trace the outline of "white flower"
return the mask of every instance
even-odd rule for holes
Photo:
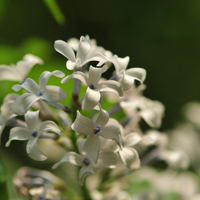
[[[1,143],[1,135],[5,127],[8,120],[16,116],[17,115],[13,114],[12,109],[12,105],[14,101],[10,100],[11,101],[4,102],[4,103],[1,107],[0,122],[0,145]]]
[[[95,163],[97,162],[101,144],[100,141],[100,136],[106,139],[113,139],[119,145],[121,144],[120,127],[119,123],[115,120],[113,119],[109,119],[109,116],[107,112],[101,109],[98,117],[94,123],[91,119],[90,119],[82,115],[81,115],[79,111],[77,111],[77,116],[73,124],[72,125],[72,129],[80,134],[87,136],[86,141],[83,148],[83,153],[91,157]]]
[[[75,72],[71,75],[67,76],[60,82],[65,83],[70,79],[73,78],[80,80],[83,84],[87,86],[87,89],[82,102],[82,109],[84,110],[88,110],[93,108],[98,104],[101,97],[101,92],[111,92],[116,94],[120,96],[123,96],[123,91],[122,91],[120,83],[116,82],[118,81],[111,80],[107,80],[103,82],[99,83],[102,73],[103,68],[98,68],[91,66],[90,66],[89,70],[89,74],[88,76],[84,73],[80,71],[77,71]]]
[[[39,124],[39,111],[28,111],[25,115],[25,121],[28,127],[29,128],[16,127],[12,128],[10,132],[10,136],[8,142],[7,141],[6,146],[7,148],[10,144],[12,140],[28,140],[27,147],[26,146],[27,153],[32,159],[37,160],[45,160],[47,157],[39,150],[37,145],[37,141],[41,135],[45,134],[43,133],[53,132],[58,134],[62,134],[61,133],[57,125],[52,121],[45,121]]]
[[[29,54],[28,54],[24,56],[22,61],[17,62],[16,66],[14,65],[9,66],[5,65],[0,65],[0,80],[7,80],[23,82],[29,72],[35,64],[43,64],[43,62],[39,57]]]
[[[23,88],[24,89],[28,92],[24,94],[17,98],[12,107],[14,113],[18,115],[22,115],[25,114],[34,102],[40,99],[44,100],[51,103],[52,102],[58,102],[63,100],[66,98],[66,94],[64,90],[61,88],[57,86],[47,85],[48,79],[49,81],[50,76],[54,75],[54,76],[62,78],[64,75],[64,73],[60,71],[56,70],[52,72],[46,71],[41,74],[39,81],[39,85],[33,80],[29,78],[28,77],[22,85],[15,84],[12,88],[13,90],[18,91]]]
[[[80,145],[78,146],[80,154],[73,152],[69,152],[65,154],[61,160],[52,167],[54,169],[58,167],[61,163],[68,162],[74,165],[81,166],[81,168],[79,174],[79,184],[83,186],[83,182],[86,176],[93,174],[94,174],[94,172],[93,168],[114,168],[116,165],[118,159],[117,155],[113,152],[102,152],[99,154],[99,158],[97,164],[95,164],[90,156],[86,154],[82,154],[82,146]]]
[[[140,88],[135,88],[128,90],[123,99],[120,103],[120,105],[125,112],[128,116],[133,118],[133,120],[138,122],[141,119],[139,118],[143,118],[148,125],[155,128],[155,127],[158,128],[161,126],[162,118],[164,114],[164,106],[161,102],[149,99],[143,96],[142,97],[141,91],[140,91],[142,87],[138,87]]]
[[[55,41],[54,48],[55,46],[55,50],[67,58],[68,60],[66,64],[66,66],[69,70],[73,70],[77,67],[81,67],[87,63],[91,61],[97,61],[100,63],[97,65],[101,65],[106,62],[104,56],[99,53],[91,53],[90,51],[91,47],[87,39],[83,36],[81,36],[77,51],[76,56],[73,49],[73,48],[67,43],[61,40],[59,40]],[[76,46],[78,45],[74,45]],[[78,47],[74,47],[76,48]],[[90,55],[89,53],[90,52]]]

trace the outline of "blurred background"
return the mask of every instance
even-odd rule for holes
[[[147,71],[147,78],[145,82],[147,86],[145,96],[152,99],[161,101],[166,106],[166,111],[161,130],[171,129],[180,119],[180,111],[183,105],[190,101],[200,101],[200,92],[199,88],[200,82],[200,18],[200,1],[192,0],[171,0],[165,1],[155,0],[151,1],[147,0],[98,0],[94,1],[90,0],[59,0],[55,1],[47,0],[36,0],[32,1],[22,0],[0,0],[0,64],[8,64],[15,63],[20,60],[27,53],[32,53],[42,58],[46,64],[43,66],[37,66],[30,75],[39,77],[40,73],[45,70],[61,69],[65,70],[65,65],[66,59],[55,51],[53,45],[55,40],[59,39],[63,40],[67,40],[72,37],[80,38],[80,36],[88,34],[91,38],[95,38],[98,44],[108,50],[121,57],[130,56],[130,60],[129,67],[144,67]],[[0,84],[1,89],[0,96],[1,102],[3,97],[14,84],[6,81]]]

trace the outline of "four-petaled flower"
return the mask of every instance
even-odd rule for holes
[[[25,115],[25,121],[28,127],[29,128],[17,127],[11,128],[10,135],[8,142],[6,144],[7,148],[9,146],[12,140],[28,140],[27,147],[26,146],[27,153],[32,159],[37,160],[45,160],[46,158],[46,156],[39,150],[37,145],[37,141],[40,137],[42,135],[45,133],[52,133],[50,132],[56,133],[60,135],[61,133],[57,125],[52,121],[45,121],[41,123],[39,123],[39,111],[28,111]]]
[[[82,103],[82,109],[84,110],[88,110],[93,108],[99,103],[101,96],[101,92],[112,92],[120,96],[123,96],[123,92],[121,86],[122,85],[118,82],[113,80],[108,80],[101,82],[100,81],[102,73],[103,68],[99,68],[91,66],[90,66],[89,70],[89,74],[88,76],[84,73],[80,71],[77,71],[75,72],[71,75],[67,76],[60,82],[65,83],[70,79],[73,78],[80,80],[83,84],[87,86],[87,89],[84,96]]]
[[[100,150],[101,143],[100,142],[100,136],[106,139],[113,139],[119,146],[121,143],[121,132],[119,127],[120,127],[119,123],[115,120],[113,119],[109,119],[109,114],[104,110],[100,109],[100,113],[98,117],[95,122],[88,118],[82,115],[81,115],[79,111],[77,111],[77,116],[74,122],[71,127],[72,127],[72,129],[80,134],[87,136],[86,141],[83,147],[83,154],[85,154],[92,158],[92,159],[96,164],[97,162]]]
[[[64,73],[58,70],[56,70],[52,72],[46,71],[41,74],[39,81],[39,85],[33,80],[31,78],[27,78],[22,85],[15,84],[12,88],[13,90],[18,91],[23,88],[24,89],[28,92],[24,94],[17,98],[12,107],[14,113],[18,115],[24,115],[35,101],[41,99],[51,103],[54,102],[58,102],[63,100],[66,98],[66,94],[64,90],[60,87],[51,85],[47,85],[48,79],[49,81],[50,76],[54,75],[54,76],[62,78],[64,75]]]
[[[79,174],[79,184],[83,186],[83,182],[86,176],[93,174],[94,174],[94,172],[93,168],[113,168],[116,166],[118,158],[116,154],[113,152],[101,152],[99,155],[98,162],[95,164],[90,156],[82,153],[82,145],[78,145],[78,147],[80,154],[73,152],[67,152],[59,162],[55,164],[52,168],[54,169],[56,168],[62,163],[68,162],[74,165],[81,166],[81,168]]]

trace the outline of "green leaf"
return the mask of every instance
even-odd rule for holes
[[[65,17],[59,7],[56,1],[54,0],[43,0],[46,5],[53,16],[57,22],[57,23],[61,24],[61,25],[65,23],[66,20]]]

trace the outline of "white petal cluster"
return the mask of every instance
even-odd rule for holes
[[[11,88],[17,92],[23,90],[23,94],[12,100],[7,101],[1,108],[0,125],[2,130],[10,118],[16,116],[14,122],[16,123],[11,129],[9,139],[5,146],[10,146],[11,141],[16,140],[28,140],[26,149],[29,156],[36,160],[45,160],[46,157],[37,145],[39,139],[52,139],[58,144],[67,149],[66,154],[52,168],[56,168],[61,164],[66,162],[80,167],[79,178],[79,183],[83,186],[85,177],[95,173],[96,168],[119,168],[123,166],[122,171],[139,169],[141,162],[139,156],[142,151],[143,154],[143,148],[152,145],[150,137],[145,136],[139,124],[142,118],[150,127],[155,128],[160,127],[164,111],[164,106],[160,102],[151,100],[143,96],[141,92],[145,89],[144,83],[146,76],[146,70],[138,67],[128,69],[129,60],[128,56],[121,58],[109,51],[97,45],[95,40],[90,39],[89,36],[81,36],[80,40],[73,38],[67,42],[60,40],[55,41],[54,47],[56,51],[67,58],[66,66],[68,70],[71,70],[69,75],[65,76],[65,72],[57,70],[52,72],[48,71],[44,71],[40,76],[38,85],[33,79],[26,77],[33,65],[43,63],[40,59],[30,55],[26,55],[23,61],[18,62],[16,66],[8,67],[0,66],[0,80],[17,80],[21,84],[16,84]],[[64,105],[62,101],[66,99],[67,86],[69,79],[74,79],[74,86],[70,105]],[[55,85],[48,85],[48,81],[51,76],[62,78],[61,83],[64,84],[62,88]],[[113,103],[108,99],[117,98],[117,105],[108,110],[104,107],[106,103]],[[110,77],[105,75],[108,69],[114,70]],[[126,117],[115,117],[116,112],[120,112]],[[79,99],[80,87],[84,90],[83,96]],[[25,123],[22,119],[21,115],[24,115]]]
[[[64,90],[61,88],[57,86],[47,85],[48,79],[49,81],[50,76],[54,75],[54,76],[62,78],[64,75],[64,73],[58,70],[52,72],[46,71],[41,74],[39,81],[39,86],[33,79],[29,78],[28,78],[20,85],[17,84],[13,86],[13,90],[18,91],[22,89],[22,88],[26,90],[28,93],[26,93],[17,98],[12,107],[14,113],[18,115],[23,115],[26,113],[33,103],[41,99],[48,102],[58,102],[63,100],[66,98],[66,94]]]
[[[39,123],[39,111],[28,111],[25,115],[25,121],[28,127],[26,128],[20,127],[16,127],[12,128],[10,132],[10,136],[8,141],[6,144],[7,148],[10,145],[11,141],[16,140],[28,140],[27,146],[26,149],[27,153],[32,159],[42,161],[40,160],[44,160],[47,158],[39,149],[37,145],[37,141],[43,134],[51,132],[59,134],[61,134],[61,133],[57,125],[52,121],[45,121],[41,123]]]

